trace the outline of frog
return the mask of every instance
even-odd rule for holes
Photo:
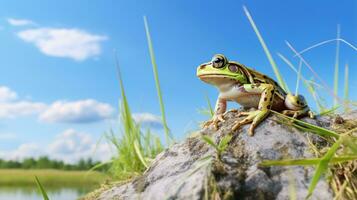
[[[240,112],[236,109],[230,110],[238,113],[238,118],[234,123],[231,129],[235,131],[244,125],[249,124],[248,134],[253,137],[255,128],[270,114],[272,110],[294,118],[298,118],[304,116],[308,116],[314,119],[314,114],[310,109],[304,96],[297,94],[288,93],[274,80],[268,76],[242,64],[238,62],[229,60],[222,54],[216,54],[210,61],[202,64],[197,67],[197,77],[204,82],[214,86],[218,89],[219,93],[216,103],[213,118],[209,120],[202,126],[207,127],[213,125],[217,130],[219,122],[224,122],[227,112],[227,102],[230,101],[240,104],[244,109]],[[242,116],[246,116],[241,120]]]

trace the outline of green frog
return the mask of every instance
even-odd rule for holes
[[[312,118],[315,116],[308,106],[304,97],[300,95],[287,94],[281,86],[271,78],[248,67],[238,62],[230,61],[222,54],[213,55],[212,61],[202,64],[197,69],[197,75],[199,79],[218,88],[219,92],[215,108],[215,112],[213,118],[204,124],[205,127],[212,125],[218,130],[218,123],[223,122],[227,107],[227,101],[232,101],[236,102],[245,108],[255,108],[255,110],[247,112],[239,112],[237,117],[246,116],[243,120],[237,120],[232,127],[233,132],[243,125],[251,123],[249,130],[249,135],[253,137],[256,126],[269,115],[270,110],[274,110],[282,113],[282,114],[296,118],[301,116],[308,115]]]

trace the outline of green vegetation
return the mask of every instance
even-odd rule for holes
[[[31,158],[27,158],[21,161],[7,160],[9,161],[0,159],[0,169],[49,169],[70,170],[88,170],[92,168],[99,163],[98,161],[94,162],[91,158],[84,160],[86,159],[82,159],[77,162],[78,163],[72,164],[68,164],[58,160],[52,160],[45,156],[44,156],[37,159]],[[97,168],[97,170],[103,170],[101,171],[107,170],[103,167],[101,168]]]
[[[339,69],[339,64],[340,40],[340,27],[338,24],[337,29],[337,34],[336,47],[335,62],[334,79],[334,93],[337,97],[338,93],[338,85]],[[336,106],[338,102],[337,103],[337,99],[335,96],[334,101],[334,106]]]
[[[115,147],[117,153],[110,162],[96,165],[93,169],[109,164],[109,171],[117,180],[125,180],[140,175],[148,167],[150,163],[164,148],[164,147],[160,139],[157,135],[152,133],[150,129],[143,131],[141,126],[133,120],[129,104],[127,99],[117,56],[115,58],[121,95],[122,99],[120,109],[120,123],[122,126],[122,130],[120,130],[120,136],[118,136],[112,131],[111,131],[105,135],[106,139]],[[160,107],[162,118],[162,123],[164,128],[167,146],[173,142],[173,138],[170,133],[167,123],[161,89],[158,74],[158,70],[154,54],[148,23],[146,17],[144,17],[144,24],[148,42],[149,50],[153,71]]]
[[[244,5],[243,7],[244,11],[252,27],[258,38],[261,45],[273,69],[279,83],[283,89],[290,93],[290,91],[286,83],[282,77],[279,71],[278,67],[275,62],[266,44],[257,27],[251,15],[248,10]]]
[[[110,164],[109,171],[117,180],[126,180],[141,174],[146,169],[153,158],[164,149],[159,137],[151,133],[150,129],[147,129],[144,134],[140,125],[133,120],[128,101],[125,92],[125,90],[117,57],[115,56],[119,82],[122,99],[120,109],[120,123],[122,127],[119,138],[113,131],[111,131],[105,135],[107,139],[115,148],[117,153],[114,157],[108,164]],[[98,164],[94,169],[102,166],[102,164]]]
[[[210,137],[205,135],[201,137],[205,142],[214,148],[215,148],[216,152],[217,152],[218,158],[221,158],[221,154],[225,151],[228,146],[228,144],[231,140],[232,139],[232,135],[227,135],[225,136],[220,140],[218,144],[215,144],[214,140]]]
[[[154,77],[157,90],[157,92],[159,100],[160,108],[162,116],[162,121],[164,128],[165,132],[166,142],[168,145],[172,142],[173,142],[173,138],[170,133],[170,131],[167,124],[166,118],[164,105],[162,95],[159,79],[158,74],[158,70],[154,53],[153,46],[150,33],[149,28],[148,22],[146,16],[144,16],[144,22],[145,28],[148,44],[151,61],[153,69]]]
[[[299,159],[274,161],[265,161],[260,164],[262,166],[274,166],[281,165],[279,166],[302,165],[312,165],[316,167],[315,173],[311,181],[307,198],[311,196],[321,176],[329,172],[333,178],[330,184],[337,184],[335,180],[342,181],[345,187],[335,187],[335,194],[342,195],[348,199],[357,199],[357,187],[356,174],[352,173],[350,174],[346,174],[342,178],[337,169],[341,168],[347,170],[351,167],[357,167],[356,159],[357,161],[357,137],[350,135],[357,130],[357,127],[345,132],[337,132],[322,128],[281,114],[277,112],[273,111],[276,114],[281,118],[281,123],[291,125],[299,129],[316,134],[324,138],[329,143],[327,152],[325,148],[319,148],[312,144],[318,155],[323,155],[322,157],[318,158]],[[348,188],[345,192],[341,191],[342,188],[344,190]]]
[[[49,198],[44,188],[39,180],[37,176],[35,176],[35,181],[36,179],[37,186],[41,193],[43,197],[43,200],[49,200]]]
[[[349,75],[349,68],[347,63],[346,62],[345,68],[345,72],[344,76],[345,74],[344,83],[344,109],[347,113],[349,111],[349,107],[348,103],[349,104],[348,100],[349,92],[349,87],[348,83]]]
[[[72,187],[97,186],[102,183],[106,180],[110,180],[108,176],[102,173],[98,172],[76,171],[68,171],[48,169],[34,169],[30,170],[18,169],[0,169],[0,186],[36,186],[35,175],[41,182],[43,186],[50,187]]]
[[[330,177],[329,180],[335,194],[335,199],[357,199],[357,174],[354,172],[357,167],[357,138],[351,134],[356,131],[357,121],[350,122],[351,127],[343,127],[334,131],[326,129],[286,116],[274,111],[272,111],[280,117],[279,122],[300,129],[304,131],[313,133],[318,135],[326,140],[327,145],[316,145],[311,142],[311,147],[318,158],[298,159],[293,160],[265,161],[260,166],[273,166],[278,165],[282,166],[297,165],[311,165],[315,166],[315,173],[311,181],[309,188],[309,192],[306,198],[310,198],[321,176],[327,173]],[[286,42],[287,45],[299,59],[299,70],[297,70],[289,60],[279,53],[278,56],[290,67],[297,73],[297,83],[295,93],[298,94],[298,87],[299,79],[301,79],[315,101],[320,111],[321,115],[327,115],[335,112],[341,107],[338,102],[344,105],[345,111],[349,111],[349,104],[356,106],[348,100],[348,64],[345,68],[344,97],[343,103],[338,96],[338,83],[340,48],[340,40],[357,52],[357,48],[346,41],[340,38],[340,28],[338,25],[337,30],[337,38],[332,40],[327,40],[312,46],[298,53],[290,43]],[[326,83],[318,75],[302,56],[301,54],[307,51],[322,45],[336,40],[336,45],[334,83],[334,90],[332,91]],[[316,91],[315,87],[320,86],[313,81],[306,80],[301,74],[301,67],[303,64],[307,66],[316,78],[322,83],[322,87],[326,89],[333,98],[334,106],[330,109],[326,109],[321,102]],[[249,12],[246,7],[243,7],[244,11],[256,34],[266,54],[278,80],[284,89],[288,89],[282,78],[272,57]],[[293,200],[297,196],[292,194],[291,197]]]

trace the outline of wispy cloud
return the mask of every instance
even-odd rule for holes
[[[15,118],[20,116],[24,116],[36,114],[43,112],[47,107],[47,105],[43,103],[27,101],[18,101],[16,102],[4,102],[0,103],[0,118]]]
[[[57,135],[55,139],[47,145],[40,145],[36,143],[26,143],[22,144],[17,148],[13,150],[7,151],[0,151],[0,158],[11,160],[20,160],[31,157],[33,158],[37,158],[41,156],[47,156],[53,159],[63,160],[67,163],[73,163],[77,162],[80,158],[91,158],[94,160],[103,161],[107,161],[111,158],[113,154],[110,145],[105,143],[101,144],[97,144],[93,139],[88,133],[80,132],[73,129],[68,129]]]
[[[112,117],[115,111],[115,110],[110,104],[99,102],[93,99],[89,99],[73,101],[56,101],[52,104],[48,104],[41,102],[36,102],[28,100],[23,100],[19,98],[16,92],[5,86],[0,86],[0,119],[4,119],[9,118],[13,119],[18,117],[23,116],[33,115],[39,118],[40,121],[51,123],[88,123],[100,121]]]
[[[10,25],[15,26],[23,26],[34,25],[36,24],[32,21],[27,19],[19,19],[11,18],[7,18],[7,21]]]
[[[40,120],[45,122],[49,122],[54,123],[52,122],[69,123],[83,123],[94,122],[109,118],[113,116],[114,110],[111,105],[104,103],[98,102],[92,99],[86,99],[88,100],[83,100],[71,102],[59,101],[55,102],[46,110],[39,116]]]
[[[98,56],[101,52],[101,42],[107,40],[107,36],[92,34],[85,31],[74,28],[37,28],[33,29],[28,29],[17,33],[18,37],[27,42],[34,44],[40,51],[46,55],[56,57],[70,58],[78,61],[82,61],[87,59],[91,57]]]
[[[150,113],[134,113],[132,116],[135,122],[140,124],[144,126],[148,126],[154,128],[162,128],[162,122],[160,116],[155,115]]]
[[[0,102],[4,102],[11,101],[17,99],[17,93],[13,91],[9,88],[5,86],[0,86]]]

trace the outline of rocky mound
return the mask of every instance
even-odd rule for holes
[[[157,156],[155,160],[147,171],[140,177],[126,184],[115,186],[101,193],[97,199],[148,199],[152,200],[173,199],[264,199],[288,199],[293,187],[298,199],[304,199],[307,195],[309,183],[314,172],[313,168],[300,166],[290,167],[259,167],[258,164],[264,160],[275,160],[293,158],[313,157],[309,147],[308,138],[314,142],[323,143],[322,139],[313,134],[302,132],[294,128],[276,122],[277,118],[273,114],[261,123],[256,129],[254,137],[248,136],[248,126],[244,126],[238,131],[233,133],[233,137],[224,152],[219,157],[213,147],[202,140],[202,135],[210,136],[218,143],[225,135],[230,134],[233,122],[237,119],[236,114],[231,112],[226,115],[226,121],[220,124],[219,130],[214,130],[213,127],[203,129],[197,134],[180,143],[175,144]],[[311,199],[332,199],[333,195],[326,180],[321,179],[317,186]],[[304,120],[323,127],[329,127],[333,120],[327,117],[315,120],[309,119]]]

